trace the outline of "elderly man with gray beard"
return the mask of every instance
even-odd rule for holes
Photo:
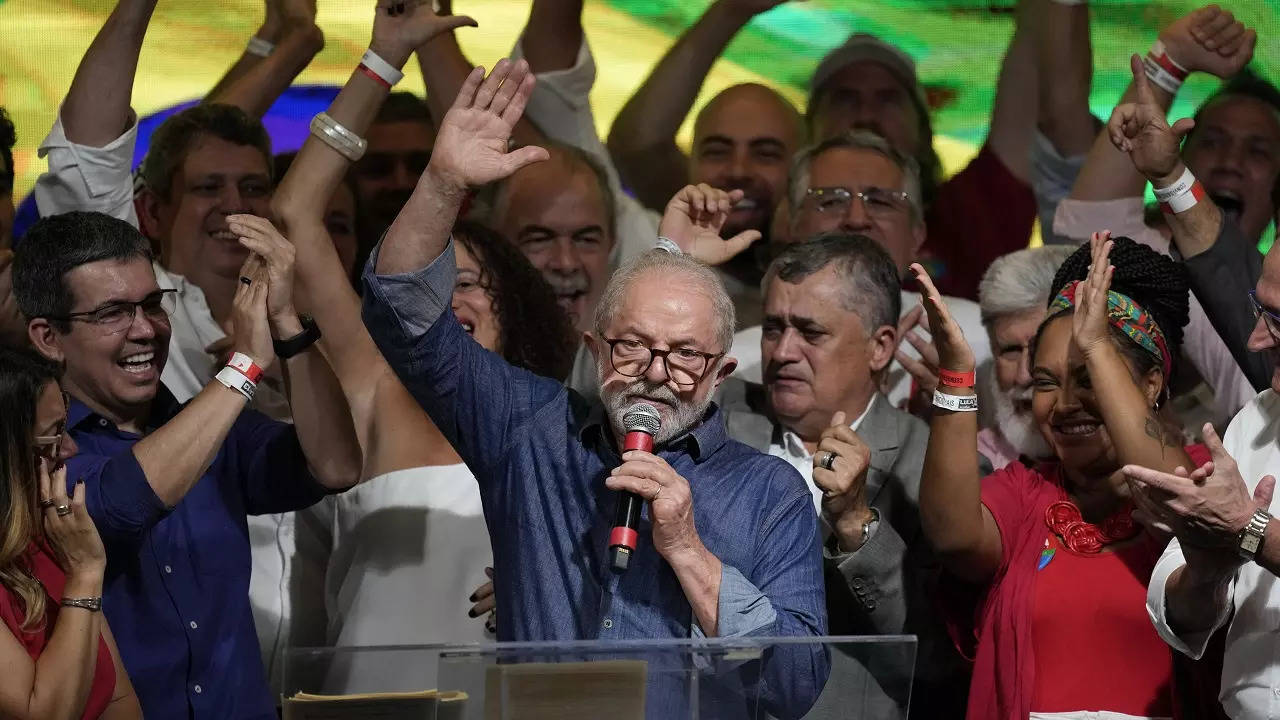
[[[1021,458],[1036,460],[1050,456],[1051,451],[1039,431],[1031,414],[1033,386],[1031,371],[1031,348],[1037,329],[1044,318],[1054,275],[1064,260],[1075,250],[1075,246],[1047,246],[1018,251],[998,258],[985,273],[979,287],[979,300],[982,322],[987,332],[993,360],[980,366],[978,372],[979,391],[989,408],[980,419],[982,428],[978,435],[978,450],[987,464],[981,469],[984,476]]]
[[[385,358],[476,476],[493,545],[499,641],[612,640],[730,636],[818,636],[827,629],[816,516],[802,478],[786,463],[731,440],[711,395],[737,364],[727,353],[735,322],[732,303],[714,271],[689,256],[654,250],[624,264],[604,289],[585,342],[595,357],[603,404],[589,402],[560,383],[511,366],[470,339],[449,309],[456,273],[450,229],[467,191],[549,157],[544,148],[524,147],[507,153],[509,136],[534,87],[527,63],[501,60],[486,80],[480,67],[472,72],[442,123],[428,170],[365,268],[364,320]],[[793,643],[773,647],[762,659],[730,677],[705,678],[692,698],[673,675],[650,671],[646,707],[649,718],[672,717],[696,701],[703,717],[745,717],[754,690],[769,713],[789,719],[806,713],[827,681],[830,663],[823,647]],[[623,490],[645,500],[638,545],[625,572],[612,570],[608,551],[615,507]],[[662,420],[653,451],[622,451],[625,430],[621,415],[636,402],[653,404]],[[733,204],[724,193],[703,203],[701,233],[716,234]]]

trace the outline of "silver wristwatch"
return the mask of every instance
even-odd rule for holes
[[[1250,561],[1254,560],[1262,542],[1271,517],[1266,509],[1258,509],[1253,514],[1249,522],[1239,535],[1239,554],[1246,560]]]

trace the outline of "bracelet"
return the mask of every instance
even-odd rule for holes
[[[676,242],[664,236],[659,236],[655,242],[654,249],[661,250],[674,255],[680,255],[684,254]]]
[[[256,392],[256,384],[241,372],[231,366],[226,366],[215,375],[215,379],[225,386],[238,392],[248,400],[252,401]]]
[[[253,35],[250,39],[246,48],[246,53],[264,58],[270,56],[273,52],[276,46],[273,42],[264,39]]]
[[[941,386],[956,388],[971,388],[975,386],[976,382],[976,375],[975,371],[961,372],[957,372],[945,369],[939,369],[939,382]]]
[[[1176,94],[1189,74],[1188,70],[1169,56],[1163,43],[1157,38],[1143,60],[1146,75],[1153,83],[1172,94]]]
[[[88,610],[91,612],[97,612],[101,610],[101,604],[102,600],[101,596],[95,596],[83,598],[63,598],[60,602],[61,607],[74,607]]]
[[[256,383],[260,382],[264,372],[260,367],[255,364],[252,358],[245,354],[240,352],[234,352],[228,361],[227,366],[236,370],[242,374],[251,382]]]
[[[958,396],[943,393],[935,389],[932,405],[938,408],[954,412],[974,412],[978,410],[978,399],[976,395]]]
[[[872,517],[868,522],[864,523],[862,530],[861,543],[860,548],[865,547],[870,538],[871,530],[872,526],[880,521],[880,511],[875,507],[870,505],[869,509],[871,513]]]
[[[386,87],[390,89],[403,79],[404,73],[387,62],[370,48],[365,53],[362,58],[359,70]]]
[[[361,159],[367,150],[367,141],[339,123],[326,113],[322,112],[313,117],[310,128],[312,135],[316,137],[354,163]]]
[[[1167,214],[1175,214],[1183,212],[1193,207],[1206,197],[1206,192],[1203,186],[1187,167],[1176,182],[1165,188],[1153,188],[1154,194],[1162,211]]]

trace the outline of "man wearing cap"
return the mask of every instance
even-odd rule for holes
[[[778,0],[721,0],[710,5],[703,17],[671,48],[616,117],[609,134],[608,149],[624,185],[646,206],[659,212],[684,185],[704,183],[722,190],[742,189],[744,194],[720,232],[725,239],[747,230],[757,230],[764,236],[753,248],[718,267],[743,324],[756,324],[761,304],[759,289],[774,212],[786,192],[790,158],[805,142],[804,122],[794,105],[772,89],[752,82],[725,88],[700,110],[694,122],[694,139],[688,157],[677,144],[676,135],[713,64],[733,36],[752,18],[782,3]]]
[[[856,33],[822,60],[812,77],[807,118],[811,138],[818,142],[853,129],[868,129],[885,138],[898,151],[915,158],[920,165],[927,237],[920,254],[944,294],[975,300],[982,273],[995,258],[1026,246],[1036,217],[1035,199],[1029,183],[1029,148],[1036,121],[1035,52],[1020,24],[1012,39],[998,81],[988,136],[976,157],[960,172],[942,182],[940,161],[934,149],[928,101],[917,76],[915,62],[904,51],[870,34]]]

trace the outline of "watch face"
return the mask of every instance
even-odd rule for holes
[[[1257,551],[1260,544],[1260,538],[1250,533],[1246,533],[1241,542],[1241,550],[1250,555],[1256,554]]]

